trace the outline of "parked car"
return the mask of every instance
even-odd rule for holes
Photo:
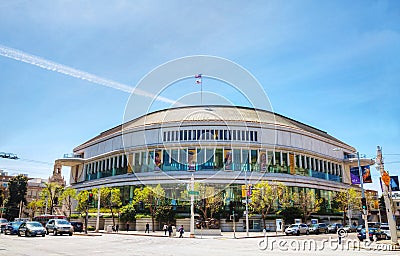
[[[387,239],[391,239],[391,235],[389,225],[385,223],[382,223],[381,228],[380,226],[381,231],[385,233],[387,237]]]
[[[342,228],[348,233],[356,232],[357,231],[357,227],[352,225],[347,225]]]
[[[312,233],[318,234],[323,233],[328,233],[328,228],[327,224],[323,223],[319,223],[317,224],[312,224],[309,228],[309,232]]]
[[[70,222],[70,223],[73,227],[74,232],[83,232],[83,223],[81,222]]]
[[[1,233],[3,233],[6,227],[8,222],[7,219],[1,218],[0,219],[0,227]]]
[[[11,235],[15,235],[18,234],[18,230],[20,226],[23,222],[19,221],[15,221],[17,222],[9,222],[7,225],[5,231],[4,229],[4,234],[7,235],[7,234]]]
[[[369,233],[369,237],[370,241],[373,241],[374,239],[375,236],[377,240],[383,240],[387,239],[387,234],[379,229],[375,228],[370,228],[368,229]],[[363,229],[359,232],[358,232],[357,236],[360,241],[363,241],[365,238],[366,240],[366,233],[365,229]]]
[[[35,236],[40,235],[43,237],[45,237],[46,233],[46,231],[44,227],[38,222],[34,221],[29,221],[31,222],[23,222],[19,227],[18,232],[18,236],[22,236],[23,235],[27,237],[30,236]]]
[[[335,223],[328,225],[328,232],[331,233],[336,233],[338,229],[342,228],[343,226],[342,224],[338,223]]]
[[[61,234],[59,235],[65,234],[69,234],[71,237],[74,231],[74,230],[71,224],[67,220],[63,219],[50,219],[47,223],[45,229],[46,227],[46,232],[48,235],[51,231],[54,235]]]
[[[356,232],[360,232],[361,230],[365,228],[365,226],[363,225],[358,225],[356,229]]]
[[[307,225],[305,224],[293,224],[286,228],[285,230],[285,234],[288,235],[293,234],[291,235],[309,234],[309,229]]]

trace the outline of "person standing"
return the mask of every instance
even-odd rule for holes
[[[116,231],[118,234],[119,228],[119,224],[116,224]]]
[[[166,223],[165,223],[163,227],[164,233],[166,237],[167,230],[168,232],[168,227]]]
[[[145,232],[146,234],[146,232],[149,233],[149,223],[146,223],[146,227]]]
[[[183,225],[181,225],[181,226],[178,231],[179,231],[180,234],[179,238],[183,238],[184,230]]]

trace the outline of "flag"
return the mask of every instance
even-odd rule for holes
[[[202,74],[198,74],[196,75],[195,76],[196,80],[196,84],[201,84],[202,82]]]

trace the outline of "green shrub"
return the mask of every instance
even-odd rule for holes
[[[146,214],[136,214],[135,218],[137,219],[146,218],[151,218],[151,216]]]
[[[71,214],[70,217],[70,219],[79,219],[81,216],[82,218],[81,214]]]
[[[90,231],[94,231],[95,229],[95,227],[88,225],[87,230]]]

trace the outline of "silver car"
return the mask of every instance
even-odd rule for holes
[[[291,235],[309,234],[309,229],[307,225],[305,224],[293,224],[286,228],[285,230],[285,234],[288,235],[293,234]]]
[[[50,219],[46,225],[46,232],[48,235],[51,231],[54,235],[61,234],[59,235],[65,234],[69,234],[71,237],[74,231],[74,230],[71,224],[67,220],[63,219]]]

